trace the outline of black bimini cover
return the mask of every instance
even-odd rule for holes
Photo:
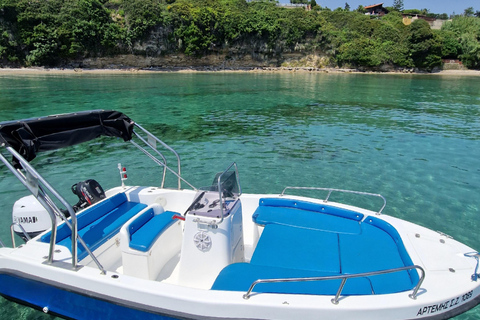
[[[89,141],[102,136],[122,137],[124,141],[129,141],[132,137],[134,122],[128,117],[121,112],[113,111],[96,110],[74,113],[49,116],[45,117],[11,121],[0,123],[0,145],[4,144],[13,148],[28,161],[33,160],[38,152],[53,150]]]

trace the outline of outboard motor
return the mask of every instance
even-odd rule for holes
[[[12,213],[12,221],[21,225],[31,239],[46,230],[51,228],[51,218],[47,211],[32,194],[28,196],[23,197],[15,202]],[[76,212],[89,206],[105,198],[105,192],[98,182],[92,179],[90,179],[74,184],[72,187],[72,192],[79,197],[79,201],[73,207],[74,211]],[[18,225],[14,225],[13,229],[16,234],[26,241],[27,239],[23,231]],[[61,210],[67,218],[70,216],[68,210]],[[63,220],[57,216],[57,225]]]
[[[106,198],[105,193],[103,189],[97,181],[92,179],[89,179],[84,181],[76,183],[77,184],[72,185],[71,189],[74,194],[78,196],[79,200],[78,203],[73,206],[73,208],[76,212],[89,206],[101,200]]]
[[[12,221],[21,225],[27,234],[32,238],[52,227],[50,216],[47,211],[32,194],[21,198],[14,203],[12,214]],[[26,236],[18,225],[14,225],[13,231],[25,241],[27,240]],[[57,217],[57,224],[62,221],[60,217]]]

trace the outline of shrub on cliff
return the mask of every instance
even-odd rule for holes
[[[459,16],[454,18],[451,22],[448,22],[443,26],[442,31],[450,33],[459,44],[459,56],[464,65],[469,68],[480,69],[480,19],[475,17],[463,17]]]
[[[14,18],[16,25],[16,34],[18,46],[23,53],[20,58],[28,65],[53,65],[58,64],[58,60],[105,54],[114,50],[120,35],[118,26],[112,21],[108,12],[101,2],[97,0],[55,0],[43,1],[35,0],[31,1],[21,0],[15,4]]]
[[[0,0],[0,60],[5,61],[17,60],[26,65],[60,65],[76,59],[122,53],[157,55],[180,52],[193,56],[202,56],[215,53],[244,55],[249,54],[254,58],[277,57],[280,62],[284,52],[319,53],[334,64],[341,66],[368,67],[378,67],[385,64],[403,67],[416,67],[429,70],[440,64],[442,57],[455,58],[459,56],[467,67],[480,68],[480,18],[456,18],[441,31],[432,31],[425,21],[417,20],[409,26],[403,25],[401,13],[392,12],[381,18],[372,18],[357,11],[352,12],[341,9],[333,11],[319,7],[309,12],[301,8],[288,9],[277,6],[275,1],[261,0],[248,2],[244,0],[13,0]]]

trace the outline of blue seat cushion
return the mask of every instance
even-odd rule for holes
[[[340,263],[338,234],[309,229],[292,227],[282,225],[268,224],[264,229],[251,260],[252,264],[285,268],[299,269],[333,273],[340,273]]]
[[[86,209],[77,215],[77,226],[78,234],[92,251],[94,250],[118,233],[122,225],[139,212],[147,207],[145,204],[127,201],[127,196],[123,193],[119,193],[111,197]],[[62,224],[57,229],[56,243],[65,246],[71,250],[71,230],[66,224]],[[84,247],[79,243],[77,247],[77,254],[78,260],[82,260],[88,254]],[[50,242],[51,232],[48,232],[40,238],[40,242]]]
[[[76,216],[77,220],[77,230],[80,230],[111,211],[127,201],[127,196],[123,193],[119,193],[115,195],[87,208]],[[65,223],[57,228],[56,243],[58,243],[64,239],[71,236],[71,230]],[[51,232],[49,232],[41,237],[40,241],[48,243],[50,242]]]
[[[261,225],[276,224],[299,227],[307,228],[331,232],[342,233],[359,234],[361,230],[359,221],[339,216],[328,214],[325,212],[317,211],[313,211],[302,209],[289,207],[267,206],[259,206],[252,217],[254,222]]]
[[[131,236],[147,223],[149,221],[154,217],[154,210],[151,208],[142,213],[142,214],[129,224],[128,229],[130,235],[130,239],[131,241]]]
[[[410,259],[410,264],[404,262],[398,250],[406,250],[401,242],[401,249],[389,233],[370,224],[362,223],[362,236],[357,236],[345,234],[340,234],[339,239],[341,270],[343,274],[350,274],[377,271],[399,268],[412,265]],[[413,269],[411,272],[404,271],[374,276],[370,277],[375,293],[378,294],[400,292],[412,289],[418,281],[418,273]],[[411,273],[417,275],[417,279],[412,279]]]
[[[141,226],[135,230],[135,232],[130,234],[130,241],[129,246],[130,248],[144,252],[147,252],[151,247],[157,238],[169,227],[177,221],[173,218],[176,216],[180,216],[181,215],[175,212],[167,211],[160,214],[153,216]],[[130,226],[135,223],[135,220]]]
[[[121,227],[130,219],[142,210],[146,208],[145,204],[133,202],[125,202],[119,206],[83,228],[78,230],[78,234],[92,251],[94,250],[118,233]],[[78,260],[81,260],[87,256],[87,253],[83,246],[79,242],[78,247]],[[71,247],[71,237],[66,237],[66,238],[57,242],[59,244],[65,246],[70,249]]]
[[[385,221],[374,217],[367,217],[364,223],[358,224],[361,230],[358,234],[326,232],[319,230],[279,224],[266,224],[249,264],[260,267],[288,269],[297,272],[315,272],[321,274],[339,274],[346,275],[372,272],[412,266],[413,264],[396,229]],[[412,269],[404,271],[372,276],[365,278],[369,283],[371,291],[377,294],[395,293],[410,290],[418,283],[419,278],[416,270]],[[253,273],[257,276],[259,270],[253,269]],[[350,291],[350,294],[360,294],[360,292]],[[262,277],[267,275],[261,273]],[[347,283],[354,280],[350,279]]]
[[[259,204],[252,217],[254,222],[261,225],[274,224],[281,224],[291,226],[314,229],[330,232],[360,234],[360,222],[363,218],[363,214],[353,211],[326,205],[304,201],[280,198],[261,198]]]
[[[333,273],[294,269],[264,266],[260,266],[250,263],[236,263],[225,267],[220,273],[212,286],[211,290],[239,291],[246,292],[254,281],[261,279],[307,278],[310,277],[320,277],[338,275]],[[323,295],[335,295],[340,287],[341,279],[336,280],[314,281],[266,283],[256,285],[253,292],[270,293],[302,294]],[[369,280],[365,278],[355,278],[347,281],[342,292],[343,295],[367,295],[372,294],[372,289]]]
[[[259,201],[259,206],[278,207],[294,208],[304,210],[323,213],[337,216],[353,220],[360,221],[363,219],[364,215],[360,213],[353,211],[324,204],[319,204],[301,200],[297,200],[286,198],[261,198]]]

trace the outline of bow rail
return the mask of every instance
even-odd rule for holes
[[[312,187],[294,187],[288,186],[284,188],[284,189],[280,195],[280,196],[284,196],[285,192],[290,189],[295,190],[313,190],[328,191],[328,193],[327,197],[322,202],[327,203],[333,191],[334,192],[348,193],[352,194],[363,195],[377,197],[381,198],[383,201],[383,205],[380,210],[375,214],[380,216],[382,212],[386,206],[386,201],[385,197],[380,194],[369,193],[365,192],[348,190],[330,188]]]
[[[368,277],[385,274],[398,272],[415,269],[420,270],[421,276],[417,284],[414,288],[412,293],[408,295],[410,298],[415,300],[419,290],[424,280],[425,276],[425,272],[422,267],[417,265],[378,271],[363,273],[345,275],[331,276],[319,277],[297,278],[289,278],[267,279],[259,279],[253,282],[247,292],[243,296],[244,299],[248,300],[252,294],[252,292],[256,285],[263,283],[295,282],[321,281],[334,280],[342,280],[338,290],[335,296],[331,301],[335,305],[339,303],[339,299],[340,297],[346,282],[348,279],[364,277]]]

